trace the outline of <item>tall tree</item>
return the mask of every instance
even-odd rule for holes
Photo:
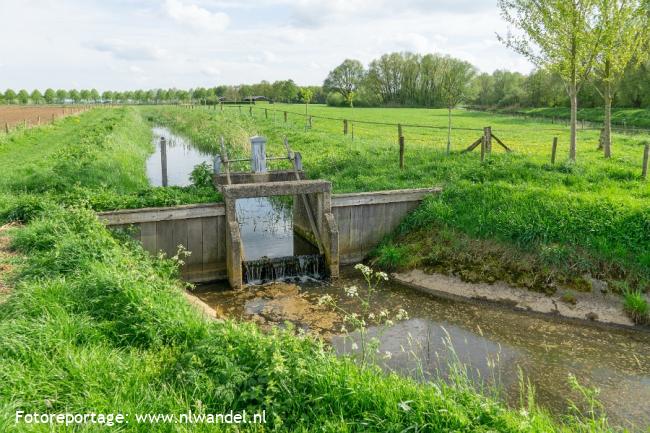
[[[7,104],[13,104],[15,101],[17,95],[13,89],[7,89],[4,94],[4,99]]]
[[[63,89],[60,89],[56,91],[56,97],[58,102],[60,103],[64,103],[67,98],[68,98],[69,94],[67,90]]]
[[[43,99],[43,95],[41,93],[38,89],[34,89],[30,95],[30,100],[31,98],[32,103],[39,104],[41,103]]]
[[[53,89],[49,88],[45,90],[44,95],[45,102],[48,104],[52,104],[54,101],[56,97],[55,91]]]
[[[556,73],[562,78],[569,96],[571,109],[570,159],[575,162],[577,142],[577,97],[581,87],[589,77],[602,42],[602,32],[598,25],[596,0],[498,0],[498,5],[505,20],[522,32],[518,35],[509,34],[505,37],[498,35],[499,39],[507,46],[526,57],[537,66],[546,68]]]
[[[349,97],[355,92],[356,92],[364,77],[365,73],[363,65],[358,60],[346,59],[338,66],[331,71],[329,73],[324,83],[325,88],[338,92],[342,95],[344,99],[352,105],[353,98]]]
[[[650,32],[649,27],[648,13],[642,1],[636,0],[598,0],[599,21],[602,33],[602,43],[595,67],[597,84],[596,88],[604,101],[604,127],[601,142],[606,159],[611,157],[611,109],[614,90],[617,86],[627,66],[633,61],[641,64],[648,56],[647,45]]]
[[[29,94],[26,89],[22,89],[18,92],[17,97],[17,98],[20,104],[27,104],[29,101]]]
[[[451,141],[452,109],[462,102],[468,97],[471,90],[471,84],[476,74],[476,70],[470,63],[449,57],[446,57],[441,70],[440,88],[442,97],[448,110],[448,129],[447,152],[449,154],[451,150]]]

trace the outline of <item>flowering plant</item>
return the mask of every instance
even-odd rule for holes
[[[397,321],[408,320],[408,313],[402,308],[392,312],[384,308],[376,313],[372,308],[373,295],[375,295],[381,282],[388,280],[388,275],[384,272],[378,272],[363,264],[358,264],[354,267],[363,274],[366,285],[362,288],[355,286],[350,286],[343,289],[347,297],[357,300],[359,304],[358,312],[352,312],[338,304],[331,295],[324,295],[319,300],[319,305],[327,305],[342,314],[343,324],[340,331],[347,338],[352,340],[351,349],[359,352],[361,365],[365,366],[379,353],[380,339],[384,332]],[[368,334],[368,329],[371,325],[378,330],[372,338]],[[393,355],[387,351],[383,354],[383,358],[388,359]],[[358,334],[358,338],[353,338],[352,333]]]

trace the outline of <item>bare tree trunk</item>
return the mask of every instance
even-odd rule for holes
[[[576,160],[577,134],[577,89],[575,84],[572,84],[570,90],[571,115],[570,116],[570,150],[569,159],[573,162],[577,161]]]
[[[448,110],[448,131],[447,150],[447,154],[450,154],[451,146],[451,107],[449,107]]]
[[[605,158],[611,158],[611,107],[612,101],[611,88],[611,84],[608,80],[605,85],[604,100],[605,104],[604,113],[603,143],[603,145]]]

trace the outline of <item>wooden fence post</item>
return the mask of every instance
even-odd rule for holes
[[[485,151],[487,154],[491,154],[492,142],[492,137],[491,128],[492,127],[488,126],[483,128],[484,129],[485,145]]]
[[[344,119],[343,122],[343,134],[346,135],[347,135],[348,131],[348,123],[347,119]]]
[[[287,111],[284,111],[284,123],[287,123]]]
[[[650,155],[650,143],[646,143],[644,147],[643,161],[642,172],[642,178],[647,180],[648,166]]]
[[[311,130],[312,126],[312,116],[310,115],[308,119],[309,123],[309,127]]]
[[[265,119],[268,119],[268,109],[266,108],[264,109],[265,113]]]
[[[481,140],[481,162],[484,162],[485,158],[486,149],[487,143],[487,137],[484,133],[484,135]]]
[[[8,122],[5,122],[5,131],[8,135],[9,132],[9,129]]]
[[[397,125],[398,129],[398,142],[400,138],[400,137],[404,136],[403,135],[402,125],[400,124]]]
[[[239,113],[241,116],[241,105],[238,105]]]
[[[41,121],[41,118],[39,114],[37,117],[37,125],[40,125]]]
[[[404,155],[405,149],[404,136],[400,136],[399,139],[399,163],[400,169],[404,169]]]
[[[355,122],[351,121],[351,139],[354,140],[354,123]]]
[[[252,110],[252,106],[249,106],[249,115],[252,116],[253,116]]]
[[[553,139],[552,147],[551,164],[555,164],[556,158],[557,147],[558,139],[559,138],[555,137]]]

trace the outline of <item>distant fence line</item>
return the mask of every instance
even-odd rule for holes
[[[342,134],[348,136],[353,140],[355,139],[355,124],[357,134],[362,131],[370,133],[370,130],[360,130],[359,125],[382,126],[396,128],[396,135],[399,148],[399,168],[404,169],[405,143],[404,128],[417,128],[448,131],[448,126],[440,126],[404,123],[396,123],[361,120],[354,120],[346,118],[315,115],[287,110],[255,106],[254,104],[238,105],[221,105],[220,110],[224,111],[224,106],[228,108],[237,108],[243,116],[242,108],[248,109],[249,115],[253,116],[253,110],[262,111],[266,120],[269,113],[282,113],[283,123],[290,125],[289,115],[305,118],[305,129],[311,129],[313,125],[313,119],[341,122]],[[480,132],[478,138],[462,150],[462,153],[471,152],[475,149],[480,149],[480,158],[483,162],[487,156],[491,154],[494,141],[509,153],[513,150],[497,136],[493,132],[490,126],[482,128],[451,127],[455,131]],[[645,144],[643,149],[642,178],[646,180],[648,169],[648,152],[649,145]],[[555,164],[558,145],[558,137],[554,136],[549,150],[551,164]],[[545,131],[566,133],[570,131],[566,128],[535,128],[536,131]],[[409,136],[409,142],[431,143],[431,137],[418,138],[414,136]],[[585,128],[583,124],[582,130],[589,131],[597,131],[601,128]],[[636,129],[637,132],[650,132],[650,130]],[[193,109],[197,106],[190,105],[186,107]],[[216,111],[216,105],[211,108]]]

